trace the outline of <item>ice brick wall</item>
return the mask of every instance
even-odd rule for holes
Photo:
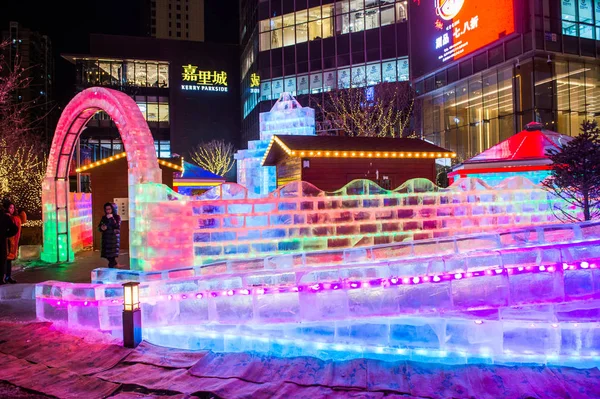
[[[282,187],[266,198],[252,198],[244,187],[233,184],[222,185],[196,198],[181,196],[160,185],[143,185],[138,188],[148,200],[142,205],[148,216],[143,223],[148,232],[145,246],[140,245],[139,250],[152,251],[155,256],[146,256],[144,267],[131,267],[135,270],[161,270],[204,264],[218,260],[268,256],[285,253],[297,253],[366,246],[457,235],[508,230],[524,226],[551,223],[555,221],[548,192],[517,176],[493,188],[474,180],[461,180],[446,189],[438,189],[430,181],[412,180],[395,191],[385,191],[371,181],[354,181],[340,191],[328,194],[307,183],[295,182]],[[172,200],[156,201],[167,196]]]
[[[91,247],[93,240],[93,228],[92,205],[91,194],[87,193],[69,193],[69,221],[71,245],[75,253],[87,247]]]

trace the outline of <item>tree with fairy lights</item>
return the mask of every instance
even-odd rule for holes
[[[3,51],[9,44],[5,42],[0,44],[0,198],[10,198],[21,209],[34,216],[41,216],[41,185],[45,170],[46,158],[41,138],[38,129],[43,118],[31,119],[33,107],[40,106],[34,101],[29,102],[20,100],[18,93],[29,86],[30,80],[26,75],[26,70],[20,67],[18,55],[12,64],[8,64],[3,55]]]
[[[551,149],[546,153],[553,164],[550,176],[542,182],[543,186],[559,200],[552,205],[557,217],[566,222],[588,221],[600,217],[600,130],[596,121],[584,121],[581,125],[581,134],[564,144],[560,150]]]
[[[232,169],[234,162],[233,154],[234,148],[231,143],[227,143],[223,140],[213,140],[206,143],[202,143],[196,146],[190,153],[191,159],[199,166],[219,176],[223,176]]]
[[[409,135],[409,122],[415,106],[415,98],[414,91],[407,82],[384,82],[373,86],[349,88],[345,89],[335,89],[323,95],[323,99],[319,96],[313,96],[311,102],[315,103],[321,114],[322,121],[332,126],[332,130],[341,131],[350,136],[373,137],[405,137]]]

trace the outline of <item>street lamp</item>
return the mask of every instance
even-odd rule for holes
[[[123,341],[124,347],[130,348],[134,348],[138,346],[142,340],[142,333],[141,314],[139,298],[139,282],[129,282],[123,284],[124,296],[123,323]]]

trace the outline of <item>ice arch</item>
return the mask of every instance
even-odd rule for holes
[[[112,118],[118,129],[127,155],[130,214],[130,242],[135,236],[136,225],[135,192],[134,186],[141,183],[161,183],[161,173],[156,156],[153,137],[143,116],[136,103],[126,94],[112,89],[93,87],[80,92],[71,100],[62,113],[56,129],[49,155],[46,176],[43,183],[42,203],[43,211],[43,243],[42,260],[49,262],[64,262],[74,260],[74,255],[70,239],[69,218],[69,168],[75,145],[84,127],[94,114],[102,110]]]

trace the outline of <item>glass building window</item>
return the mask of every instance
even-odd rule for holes
[[[295,33],[295,28],[292,24],[292,26],[288,26],[284,28],[283,29],[283,46],[290,46],[295,44],[295,39],[296,31]]]
[[[594,28],[595,25],[599,27],[598,15],[600,12],[600,0],[561,0],[562,34],[570,36],[579,36],[585,38],[594,39],[596,31],[600,31],[600,29]]]
[[[149,61],[98,60],[94,61],[86,60],[76,60],[77,69],[83,72],[82,80],[78,75],[78,83],[83,84],[109,86],[125,86],[123,85],[142,87],[168,87],[168,64]]]
[[[270,32],[260,33],[260,41],[259,45],[260,51],[263,51],[270,50],[271,46],[270,45]]]
[[[264,51],[285,46],[290,46],[308,41],[317,40],[334,36],[334,30],[337,35],[377,28],[381,26],[393,24],[397,21],[406,19],[406,1],[395,2],[390,0],[361,0],[340,0],[332,4],[328,4],[294,12],[259,21],[260,51]],[[292,34],[295,30],[295,41]],[[269,41],[266,39],[270,31]]]
[[[396,20],[399,22],[405,21],[409,18],[408,17],[407,1],[401,1],[396,3]]]
[[[393,5],[382,6],[381,9],[381,26],[389,25],[395,23],[395,14],[394,5],[392,4]]]

